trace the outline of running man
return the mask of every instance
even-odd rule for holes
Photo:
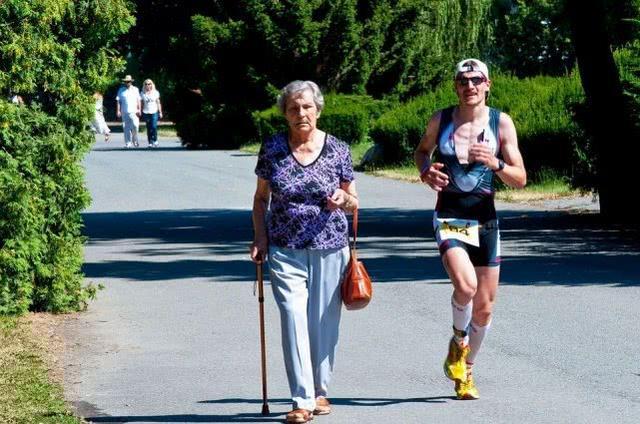
[[[458,105],[438,111],[430,118],[414,157],[422,181],[438,193],[433,219],[434,232],[444,267],[453,285],[451,302],[453,315],[453,334],[444,366],[445,376],[454,381],[457,399],[479,399],[479,393],[474,383],[473,366],[482,343],[489,329],[499,280],[500,264],[500,236],[494,201],[494,175],[498,176],[507,186],[521,189],[526,183],[526,172],[518,144],[515,126],[509,115],[487,106],[491,83],[487,65],[476,59],[466,59],[456,65],[454,77],[455,90],[459,100]]]

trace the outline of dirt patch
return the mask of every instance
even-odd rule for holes
[[[65,351],[65,343],[62,332],[63,324],[70,319],[75,319],[75,314],[71,314],[59,315],[47,313],[30,313],[24,318],[29,322],[35,341],[40,349],[44,361],[47,367],[49,378],[57,384],[62,385],[64,380],[64,364],[63,360]]]

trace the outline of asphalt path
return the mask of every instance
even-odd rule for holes
[[[478,358],[474,373],[482,398],[476,401],[456,401],[451,382],[443,376],[442,367],[451,327],[450,286],[440,263],[430,226],[434,194],[421,185],[356,174],[361,201],[359,252],[375,283],[373,302],[363,311],[344,311],[337,362],[330,395],[334,408],[332,414],[314,419],[319,423],[515,423],[636,423],[640,414],[640,340],[637,333],[640,304],[640,251],[637,232],[605,227],[594,214],[570,214],[529,206],[499,204],[503,245],[503,267],[492,329]],[[253,294],[255,268],[248,259],[248,246],[252,236],[250,211],[255,183],[255,156],[237,151],[187,151],[175,139],[161,138],[159,149],[123,149],[122,134],[114,134],[110,143],[99,140],[85,160],[86,180],[94,200],[84,215],[86,243],[84,270],[87,282],[105,285],[86,312],[65,320],[65,395],[79,413],[94,423],[198,423],[281,422],[290,404],[280,345],[280,324],[269,285],[265,286],[270,416],[262,416],[257,298]]]

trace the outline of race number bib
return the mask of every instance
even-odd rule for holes
[[[436,231],[441,240],[452,239],[456,239],[471,245],[478,247],[479,245],[479,223],[477,220],[473,220],[450,218],[437,218],[438,225]]]

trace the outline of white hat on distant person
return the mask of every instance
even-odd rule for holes
[[[126,75],[122,80],[122,82],[133,82],[134,80],[131,75]]]
[[[472,58],[468,58],[459,62],[456,66],[455,71],[454,78],[458,76],[458,74],[468,72],[481,72],[486,79],[489,79],[489,73],[487,65],[481,61],[477,59]]]

